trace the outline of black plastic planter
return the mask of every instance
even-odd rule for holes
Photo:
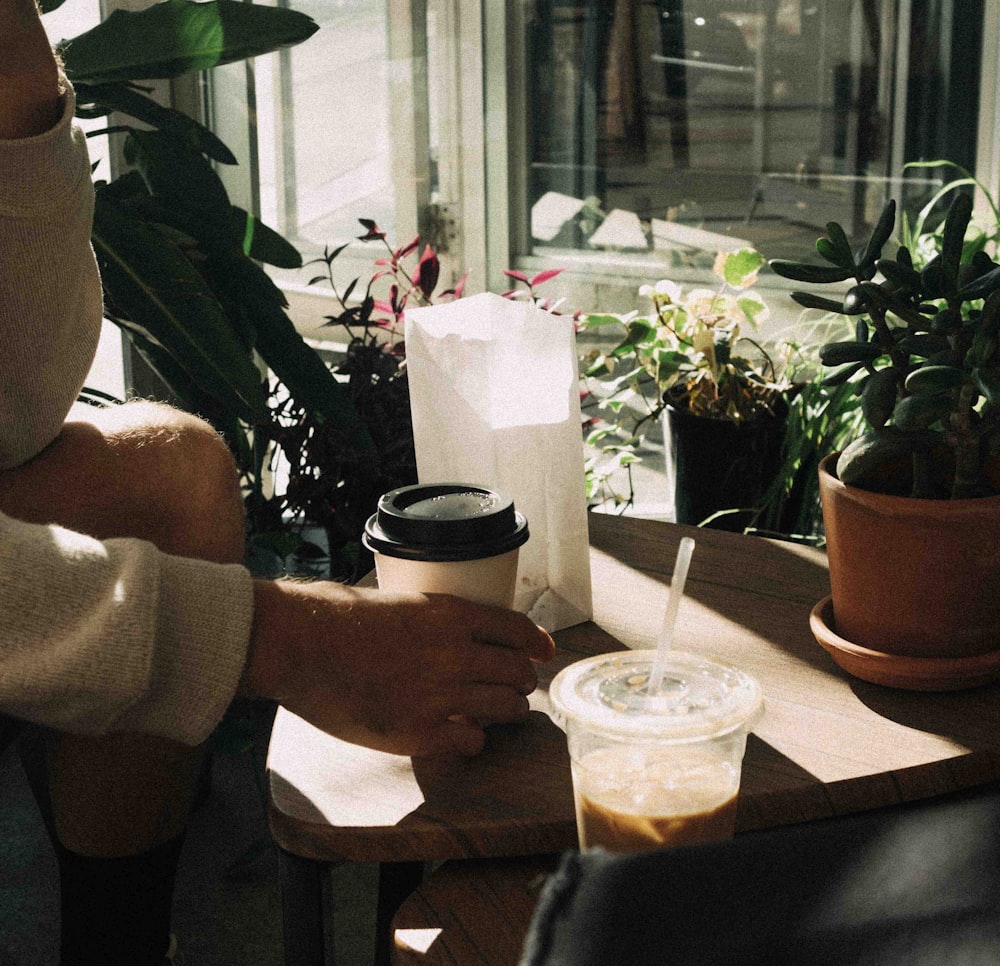
[[[738,422],[697,416],[669,407],[666,411],[667,439],[675,473],[674,507],[677,523],[698,525],[717,512],[724,510],[738,510],[715,519],[708,525],[713,528],[741,532],[752,523],[761,498],[777,474],[780,467],[785,424],[784,416]]]

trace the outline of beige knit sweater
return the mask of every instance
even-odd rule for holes
[[[152,544],[132,539],[99,541],[53,526],[27,525],[0,514],[0,712],[65,730],[91,733],[128,730],[154,733],[194,744],[206,737],[232,700],[245,661],[252,617],[252,583],[247,570],[161,554]],[[85,138],[73,124],[73,92],[68,93],[60,124],[45,134],[20,141],[0,141],[0,471],[15,467],[33,457],[56,437],[91,365],[101,324],[101,288],[89,239],[93,196]]]

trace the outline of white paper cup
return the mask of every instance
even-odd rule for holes
[[[508,498],[484,487],[460,483],[420,484],[391,491],[380,498],[378,510],[367,522],[363,541],[373,552],[380,589],[451,594],[484,603],[511,608],[514,598],[519,547],[529,538],[527,523]]]

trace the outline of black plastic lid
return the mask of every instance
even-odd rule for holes
[[[414,484],[391,491],[380,498],[377,511],[367,522],[362,542],[370,549],[386,555],[422,561],[463,561],[499,555],[522,545],[529,537],[527,523],[522,515],[516,512],[512,500],[485,487],[461,483]]]

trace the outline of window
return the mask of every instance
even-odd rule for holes
[[[356,217],[372,217],[400,243],[419,231],[440,248],[454,277],[470,269],[470,290],[503,287],[503,268],[566,267],[561,283],[572,303],[591,309],[629,309],[638,283],[667,275],[705,275],[718,248],[751,243],[769,257],[802,255],[833,218],[860,240],[890,194],[916,205],[950,174],[943,170],[902,171],[907,160],[948,158],[995,184],[993,82],[996,53],[997,0],[538,0],[500,4],[453,0],[342,0],[338,4],[291,0],[321,23],[320,33],[298,48],[215,72],[213,119],[227,140],[247,115],[231,107],[249,91],[257,124],[251,130],[253,186],[262,215],[311,255],[358,235]],[[357,275],[371,268],[372,250],[363,246],[347,269]],[[294,290],[308,276],[283,278]]]
[[[954,173],[943,170],[902,170],[907,161],[944,158],[976,171],[982,53],[986,5],[976,0],[613,0],[579,3],[537,0],[513,22],[514,48],[524,50],[522,103],[510,113],[516,120],[512,169],[523,203],[512,210],[518,252],[528,258],[596,266],[608,262],[625,275],[705,270],[719,248],[752,244],[769,257],[802,257],[832,219],[840,222],[855,242],[865,238],[888,196],[916,207]]]

